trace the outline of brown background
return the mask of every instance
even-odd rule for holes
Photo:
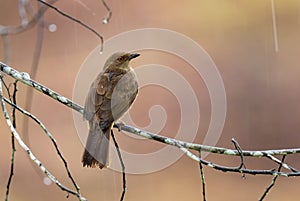
[[[133,0],[108,2],[113,12],[113,18],[107,26],[100,23],[106,13],[99,1],[82,1],[88,8],[84,8],[78,1],[59,1],[55,6],[88,24],[102,34],[107,39],[117,34],[134,29],[154,27],[173,30],[186,35],[194,40],[208,52],[216,64],[224,81],[227,97],[227,116],[223,133],[217,145],[224,147],[233,148],[230,141],[233,136],[245,150],[271,149],[299,147],[299,138],[300,96],[298,88],[299,84],[300,20],[300,0],[275,1],[279,52],[275,51],[273,33],[271,5],[270,0],[234,1],[198,1],[143,1]],[[103,170],[82,168],[80,160],[83,148],[75,130],[71,110],[43,95],[34,91],[32,113],[41,119],[54,136],[83,194],[91,200],[118,200],[121,193],[121,174],[107,169]],[[58,30],[52,34],[46,28],[40,62],[36,80],[71,99],[73,87],[80,66],[89,53],[99,44],[99,40],[87,30],[49,9],[45,16],[46,23],[56,23]],[[126,200],[201,200],[201,184],[197,163],[183,156],[178,162],[161,171],[145,175],[128,175]],[[243,180],[240,174],[218,172],[210,168],[204,168],[205,174],[208,200],[257,200],[271,181],[272,177],[262,176],[248,176]],[[15,172],[11,189],[10,200],[67,200],[66,193],[59,190],[56,185],[45,186],[23,150],[17,145]],[[190,80],[199,100],[201,111],[201,124],[195,142],[201,143],[208,126],[210,118],[210,102],[207,90],[200,77],[194,84],[195,72],[190,68],[182,68],[183,62],[165,53],[145,51],[142,57],[132,65],[158,63],[170,66]],[[165,105],[169,118],[163,134],[171,136],[176,131],[179,117],[178,104],[168,92],[154,88],[145,88],[140,94],[131,111],[138,125],[144,126],[149,123],[147,109],[154,104]],[[49,140],[35,124],[30,122],[30,146],[35,154],[52,173],[67,186],[71,186],[62,164]],[[21,34],[11,36],[11,65],[20,71],[29,71],[32,61],[36,37],[36,27]],[[0,198],[4,199],[6,184],[8,178],[10,165],[10,134],[1,115],[0,120]],[[299,178],[279,178],[277,185],[272,189],[266,200],[298,200]],[[0,0],[0,25],[20,24],[16,1]],[[161,148],[160,143],[131,141],[118,133],[119,145],[138,153]],[[206,159],[225,165],[238,165],[239,158],[209,155]],[[248,168],[275,168],[270,161],[249,159],[246,164]],[[24,107],[25,86],[19,84],[18,103]],[[300,165],[297,156],[287,157],[287,162],[296,167]],[[18,128],[21,129],[22,115],[18,115]],[[1,40],[0,54],[2,59],[4,51]],[[72,195],[68,200],[77,200]],[[150,97],[160,97],[156,100]]]

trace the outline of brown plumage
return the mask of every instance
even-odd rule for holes
[[[110,132],[114,122],[122,116],[129,108],[135,99],[138,92],[138,85],[135,73],[129,65],[130,60],[139,56],[139,54],[133,53],[118,52],[109,57],[106,62],[103,69],[92,84],[89,92],[86,98],[83,117],[89,121],[89,132],[84,153],[82,159],[83,166],[92,167],[99,166],[101,169],[107,166],[109,147]]]

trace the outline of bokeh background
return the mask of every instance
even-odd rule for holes
[[[233,1],[220,0],[158,1],[141,1],[135,0],[107,2],[113,13],[111,22],[105,26],[102,22],[107,13],[100,1],[89,0],[83,1],[78,0],[70,1],[59,0],[54,5],[92,27],[107,39],[117,34],[134,29],[151,27],[169,29],[184,34],[194,40],[206,50],[216,64],[224,82],[227,98],[227,116],[223,132],[217,146],[233,148],[230,140],[234,137],[243,149],[251,150],[289,148],[299,147],[300,94],[298,89],[300,84],[299,56],[300,48],[300,0],[273,1],[275,7],[276,27],[275,31],[271,0]],[[79,25],[49,9],[45,15],[45,25],[43,44],[36,80],[65,96],[71,99],[74,84],[81,65],[87,56],[100,42],[96,36]],[[34,92],[32,113],[44,122],[56,139],[59,146],[68,163],[72,173],[81,189],[82,194],[90,200],[120,200],[122,175],[116,171],[83,168],[81,162],[83,146],[77,134],[70,109],[37,92]],[[127,191],[125,200],[201,200],[201,183],[198,164],[184,156],[171,166],[158,172],[144,175],[127,175]],[[240,174],[219,172],[205,166],[207,200],[257,200],[272,180],[270,176],[247,176],[244,180]],[[44,176],[34,167],[24,151],[17,145],[15,172],[11,187],[10,200],[78,200],[72,196],[66,198],[67,194],[53,184],[45,185],[43,181]],[[133,66],[151,63],[158,63],[171,67],[184,76],[191,84],[196,93],[201,111],[201,122],[195,142],[201,143],[209,125],[211,108],[208,91],[200,76],[187,64],[179,58],[162,52],[144,51],[141,58],[133,62]],[[149,124],[148,110],[153,105],[160,104],[166,109],[168,119],[161,134],[172,137],[178,128],[180,114],[177,100],[170,92],[158,87],[145,87],[141,92],[130,112],[136,124],[143,127]],[[63,166],[50,141],[34,123],[30,122],[29,127],[30,147],[34,153],[53,174],[67,186],[71,185]],[[38,29],[35,27],[25,32],[10,36],[10,46],[11,56],[9,64],[18,70],[29,72],[32,63]],[[0,116],[0,198],[4,199],[9,172],[11,151],[10,134],[2,116]],[[279,178],[278,182],[265,200],[299,200],[298,190],[300,183],[298,178]],[[145,140],[130,139],[125,134],[117,133],[119,145],[124,149],[139,153],[145,153],[159,149],[165,145]],[[20,24],[17,1],[0,0],[0,24],[4,26]],[[247,168],[276,168],[273,163],[265,159],[247,159],[246,164]],[[205,159],[225,165],[239,165],[239,158],[211,155]],[[27,88],[19,83],[18,102],[23,107]],[[298,156],[291,156],[285,161],[299,169]],[[18,114],[18,130],[21,134],[23,116]],[[51,23],[57,26],[56,32],[49,32],[48,27]],[[1,39],[0,55],[3,60],[5,51]],[[31,2],[36,8],[36,1]]]

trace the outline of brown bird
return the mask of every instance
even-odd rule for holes
[[[92,167],[99,166],[101,169],[107,166],[107,161],[108,157],[110,133],[114,122],[122,116],[129,108],[137,96],[138,90],[138,85],[136,76],[133,70],[129,65],[129,61],[139,56],[137,53],[132,53],[118,52],[109,57],[106,62],[103,69],[92,84],[86,98],[83,117],[89,121],[89,132],[84,153],[82,159],[83,166]]]

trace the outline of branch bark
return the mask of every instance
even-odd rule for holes
[[[87,199],[82,196],[77,190],[77,192],[70,189],[66,187],[52,174],[32,152],[29,148],[23,141],[18,133],[15,129],[12,123],[8,114],[4,100],[2,86],[2,82],[0,82],[0,102],[2,109],[4,117],[9,128],[11,132],[15,139],[21,147],[28,155],[31,160],[37,165],[40,170],[46,174],[48,178],[58,186],[62,190],[74,195],[78,197],[80,201],[86,201]]]
[[[182,150],[186,155],[192,159],[205,165],[213,168],[217,170],[228,172],[241,172],[247,174],[252,174],[273,175],[277,174],[281,176],[300,176],[300,172],[291,167],[286,164],[282,164],[283,167],[292,171],[290,172],[280,172],[273,170],[253,170],[240,167],[227,167],[215,164],[211,162],[203,160],[191,153],[188,149],[204,152],[208,152],[213,153],[226,155],[237,156],[241,157],[241,153],[245,157],[266,157],[278,164],[278,160],[274,157],[270,157],[277,155],[284,155],[295,154],[300,153],[300,148],[289,149],[267,150],[257,150],[253,151],[247,150],[239,150],[229,149],[221,147],[217,147],[204,145],[188,142],[181,141],[145,131],[139,129],[128,125],[120,124],[116,123],[116,127],[121,130],[127,132],[149,139],[157,141],[168,145],[175,146]],[[0,70],[6,74],[23,83],[41,92],[59,102],[82,114],[84,109],[79,105],[73,102],[69,99],[50,89],[31,79],[27,73],[21,73],[14,69],[1,62],[0,63]]]

